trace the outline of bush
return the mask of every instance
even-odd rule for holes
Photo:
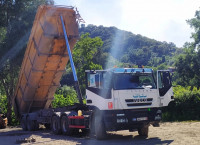
[[[54,108],[58,107],[62,107],[70,105],[73,105],[74,103],[78,103],[78,100],[76,92],[72,87],[64,86],[62,87],[55,92],[57,93],[53,96],[55,97],[52,103],[52,105]]]
[[[200,90],[199,90],[195,87],[186,87],[178,86],[173,88],[174,92],[174,101],[170,103],[167,107],[163,108],[163,116],[162,116],[164,121],[176,121],[195,120],[200,120]]]
[[[55,97],[52,103],[52,105],[54,108],[59,107],[67,106],[69,105],[73,105],[74,103],[78,103],[77,95],[75,90],[72,87],[64,86],[60,88],[56,91],[56,92],[54,96]],[[0,103],[1,113],[6,115],[7,111],[7,97],[5,95],[1,95],[0,98]],[[12,107],[12,120],[11,124],[12,126],[19,125],[19,122],[16,117],[14,111]]]
[[[5,114],[6,116],[7,112],[7,97],[5,95],[1,95],[3,96],[0,96],[0,104],[1,112],[0,113]],[[12,120],[10,125],[14,126],[19,125],[19,122],[16,117],[14,111],[12,107],[12,113],[11,117],[12,115]]]
[[[7,97],[5,95],[1,95],[3,96],[0,96],[0,113],[5,114],[6,114],[7,110]]]

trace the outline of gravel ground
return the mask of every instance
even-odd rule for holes
[[[146,145],[152,145],[156,144],[157,145],[161,144],[166,145],[170,144],[175,145],[185,145],[183,144],[192,145],[190,144],[199,145],[200,143],[200,122],[175,122],[173,123],[162,123],[161,122],[160,127],[154,127],[150,126],[149,131],[149,137],[145,139],[138,136],[138,133],[136,132],[123,131],[111,132],[108,133],[108,139],[101,141],[96,140],[94,137],[90,137],[81,135],[73,136],[55,135],[51,133],[51,131],[46,130],[42,129],[38,131],[22,131],[22,129],[17,127],[11,128],[1,129],[0,132],[0,145],[8,145],[17,144],[15,140],[20,140],[24,138],[34,138],[36,142],[28,143],[23,143],[23,145],[32,144],[43,145],[41,144],[52,145],[74,145],[78,144],[85,145],[122,145],[120,144],[128,145],[135,144],[135,145],[139,144]]]

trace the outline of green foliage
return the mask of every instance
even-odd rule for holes
[[[186,87],[178,86],[173,88],[174,92],[174,101],[170,103],[168,107],[163,108],[163,120],[166,121],[175,121],[192,120],[200,120],[200,113],[199,115],[200,109],[200,90],[199,90],[195,87]]]
[[[0,113],[5,114],[7,113],[7,97],[5,95],[1,95],[0,93],[0,110],[1,112]],[[12,118],[10,126],[11,125],[19,125],[19,122],[16,117],[14,111],[12,107],[11,119]]]
[[[194,33],[192,33],[192,38],[194,39],[194,43],[192,44],[195,48],[200,49],[200,44],[199,46],[200,42],[200,10],[197,10],[195,14],[195,17],[187,21],[189,25],[193,28],[194,28]]]
[[[169,67],[165,64],[163,63],[157,66],[157,70],[167,70],[168,68]]]
[[[74,48],[73,54],[74,60],[74,62],[78,68],[94,69],[99,68],[97,69],[101,68],[101,66],[97,64],[94,64],[93,61],[94,57],[97,53],[97,49],[101,47],[103,45],[103,41],[98,37],[93,38],[89,37],[89,33],[87,33],[82,35],[79,41],[76,44]]]
[[[108,59],[110,55],[115,59],[123,63],[128,63],[131,65],[135,64],[137,65],[139,64],[153,66],[157,66],[164,62],[166,62],[168,66],[173,64],[172,59],[173,56],[178,54],[182,52],[181,49],[176,48],[175,44],[171,43],[164,42],[160,42],[140,35],[136,35],[130,32],[120,30],[114,27],[108,27],[89,25],[86,27],[81,27],[80,30],[81,34],[89,33],[92,38],[96,37],[100,37],[103,41],[104,42],[103,47],[99,48],[99,53],[98,57],[96,57],[94,61],[99,63],[100,64],[105,68],[106,67],[109,60]],[[117,54],[112,54],[111,52],[113,48],[114,50]],[[116,39],[117,36],[121,37],[119,38],[121,39]]]
[[[190,43],[186,43],[184,47],[185,47],[184,52],[183,54],[179,55],[175,64],[176,68],[177,68],[177,72],[176,76],[177,80],[177,84],[185,86],[195,86],[199,88],[200,88],[200,66],[200,45],[200,11],[196,11],[195,18],[193,18],[187,21],[189,25],[193,28],[194,28],[194,33],[192,33],[192,37],[194,40],[194,42]]]
[[[4,93],[2,95],[6,95],[7,101],[7,106],[6,113],[8,120],[8,124],[11,125],[13,124],[13,118],[12,105],[14,93],[14,89],[16,82],[19,70],[25,50],[26,44],[28,40],[27,38],[28,36],[33,23],[34,18],[37,10],[37,7],[42,4],[53,4],[53,0],[5,0],[0,2],[0,64],[1,62],[0,71],[0,87],[1,85],[0,92]],[[22,42],[20,43],[18,45],[18,42]]]
[[[53,4],[53,1],[51,0],[5,0],[7,1],[2,1],[0,4],[0,34],[5,33],[6,30],[6,35],[4,39],[4,42],[1,46],[1,42],[0,45],[0,58],[16,44],[25,34],[29,33],[30,30],[32,26],[33,22],[37,9],[38,6],[42,4]],[[24,42],[25,44],[23,45],[26,45],[26,42]],[[4,29],[3,31],[1,30]]]
[[[0,95],[0,105],[1,113],[5,114],[7,111],[7,97],[4,95]]]
[[[76,96],[76,91],[72,88],[68,86],[64,86],[62,87],[55,92],[57,93],[53,96],[55,97],[52,103],[52,105],[54,108],[58,107],[62,107],[70,105],[73,105],[74,103],[78,103],[77,94]]]
[[[0,27],[0,45],[2,45],[6,36],[6,28],[4,27]]]
[[[15,126],[20,124],[19,120],[17,119],[14,111],[14,108],[12,108],[11,117],[11,124],[9,125]]]
[[[122,63],[113,57],[111,56],[110,55],[108,60],[107,58],[106,64],[106,68],[104,69],[111,68],[112,68],[116,66],[118,67],[123,66],[124,63]]]
[[[74,63],[76,67],[77,74],[80,86],[81,91],[84,96],[85,92],[85,87],[86,89],[85,82],[85,70],[98,70],[102,69],[102,66],[100,64],[96,64],[94,61],[94,60],[97,56],[98,52],[98,49],[103,45],[103,41],[98,37],[93,38],[89,37],[89,33],[88,33],[81,35],[80,39],[76,44],[73,51],[73,57]],[[65,74],[62,81],[61,79],[61,83],[62,85],[66,84],[69,85],[73,85],[72,82],[74,82],[70,64],[70,62],[67,67],[67,71],[66,76]]]
[[[85,94],[85,87],[86,89],[85,82],[85,70],[97,70],[102,69],[102,66],[93,62],[93,60],[98,51],[96,50],[99,48],[103,45],[103,41],[98,37],[92,38],[89,37],[89,33],[87,33],[82,35],[79,41],[76,44],[74,48],[73,55],[75,65],[77,69],[77,73],[80,85],[80,87],[82,94]]]

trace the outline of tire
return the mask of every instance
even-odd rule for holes
[[[142,127],[138,128],[138,132],[139,136],[148,137],[149,126],[147,125],[143,125]]]
[[[91,135],[94,135],[95,133],[95,119],[94,114],[92,114],[89,121],[89,125],[90,131],[89,131]]]
[[[61,122],[61,126],[62,134],[67,135],[72,135],[73,131],[73,129],[69,128],[69,125],[68,118],[65,114],[63,117],[62,115]]]
[[[105,124],[103,120],[103,116],[99,113],[100,114],[96,114],[94,119],[95,121],[94,120],[95,128],[96,139],[101,140],[106,139],[107,135],[105,127]]]
[[[54,115],[51,120],[51,129],[54,134],[61,134],[61,128],[60,121],[60,117]]]
[[[27,120],[27,127],[28,131],[34,131],[35,129],[35,123],[33,119],[32,121],[28,115]]]
[[[22,117],[21,121],[20,122],[21,126],[23,131],[27,131],[27,122],[25,118],[26,117]]]

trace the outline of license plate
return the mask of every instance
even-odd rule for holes
[[[148,117],[141,117],[137,118],[137,121],[141,121],[148,120]]]

